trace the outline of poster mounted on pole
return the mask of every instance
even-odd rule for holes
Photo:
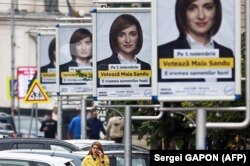
[[[93,91],[92,76],[92,33],[92,24],[88,23],[83,23],[81,24],[59,24],[56,29],[57,50],[56,52],[58,61],[57,62],[57,78],[58,92],[60,92],[60,95],[92,95]]]
[[[157,0],[152,2],[152,8],[156,22],[157,23],[152,25],[157,38],[157,57],[155,62],[157,70],[157,77],[154,77],[153,83],[157,88],[153,88],[153,96],[160,101],[182,101],[221,100],[235,100],[239,98],[241,94],[241,54],[240,49],[241,45],[240,38],[240,1],[234,0],[197,0],[193,1],[181,0]]]
[[[37,67],[35,66],[21,66],[17,67],[17,77],[18,93],[18,98],[21,99],[25,97],[29,89],[30,84],[31,86],[31,81],[36,77]]]
[[[93,36],[94,46],[93,53],[94,57],[93,76],[95,89],[94,87],[94,96],[98,100],[151,100],[151,43],[152,35],[151,30],[151,16],[150,9],[137,9],[107,8],[109,9],[99,8],[93,14]]]
[[[56,46],[55,31],[53,32],[40,32],[37,37],[38,49],[38,75],[38,79],[45,92],[56,92]]]

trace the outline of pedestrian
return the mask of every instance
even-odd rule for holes
[[[43,121],[41,126],[40,129],[41,132],[44,132],[44,137],[47,138],[56,138],[57,128],[57,121],[53,120],[52,117],[52,113],[50,112],[49,111],[46,115],[46,119]]]
[[[87,128],[88,138],[91,139],[98,139],[96,140],[100,139],[100,132],[102,132],[106,137],[106,132],[101,121],[97,118],[97,112],[95,111],[94,110],[91,114],[91,116],[88,120],[87,118]]]
[[[124,118],[122,117],[113,116],[115,117],[111,117],[108,122],[107,127],[107,139],[115,141],[117,143],[122,143],[123,139],[124,131]]]
[[[71,121],[68,128],[68,139],[72,139],[72,138],[76,139],[80,139],[81,137],[81,123],[80,110],[77,110],[77,114]]]
[[[101,143],[97,141],[93,142],[89,150],[89,153],[88,154],[84,159],[81,165],[82,166],[109,166],[109,159],[107,155],[105,155],[105,154],[102,147]]]

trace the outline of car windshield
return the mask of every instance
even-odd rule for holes
[[[29,162],[27,161],[12,160],[7,160],[4,159],[0,160],[0,166],[29,166]]]
[[[13,127],[12,129],[11,125],[7,124],[4,124],[0,123],[0,130],[13,130]]]
[[[109,144],[107,145],[103,144],[102,146],[104,151],[109,151],[120,150],[124,150],[124,144]],[[148,151],[147,149],[137,146],[132,146],[132,150],[144,151]],[[92,145],[85,145],[84,147],[80,147],[82,148],[80,149],[85,151],[90,149],[88,148]]]

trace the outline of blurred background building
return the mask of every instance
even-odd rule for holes
[[[55,27],[59,22],[57,18],[67,17],[71,17],[79,16],[80,9],[84,17],[85,16],[91,16],[89,12],[93,9],[94,5],[92,0],[43,0],[0,0],[0,35],[1,33],[0,42],[0,59],[1,63],[0,68],[0,78],[1,82],[0,91],[2,92],[0,95],[0,109],[7,109],[11,107],[10,86],[8,81],[11,77],[11,65],[13,62],[11,55],[12,55],[12,43],[11,38],[12,32],[12,28],[14,28],[14,52],[15,74],[18,66],[37,66],[37,47],[35,29],[42,27]],[[20,108],[31,108],[31,104],[23,104],[22,100],[19,100]],[[46,109],[52,109],[55,103],[51,101],[51,104],[38,106],[43,107]],[[14,18],[11,13],[12,11],[12,7],[11,2],[14,2]],[[16,100],[15,104],[16,106],[18,102]]]

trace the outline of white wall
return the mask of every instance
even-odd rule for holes
[[[7,82],[7,77],[11,78],[11,28],[10,21],[7,14],[10,12],[11,6],[10,4],[11,0],[0,0],[0,18],[4,18],[0,20],[0,93],[0,107],[11,107],[11,100],[7,96],[7,92],[9,88]],[[39,22],[35,20],[36,16],[37,15],[33,15],[31,20],[23,21],[16,20],[15,33],[15,39],[16,43],[15,52],[15,66],[36,66],[37,62],[36,55],[36,42],[35,38],[31,36],[28,32],[32,29],[38,27],[42,27],[50,25],[57,25],[56,21],[54,22],[49,21]],[[33,12],[40,14],[38,17],[57,17],[55,16],[49,16],[43,13],[44,11],[44,0],[17,0],[19,5],[18,6],[18,10],[27,10],[30,17]],[[82,9],[87,12],[92,9],[92,0],[81,0],[83,1],[75,0],[70,0],[72,6],[79,5],[75,10]],[[59,0],[59,9],[61,13],[69,11],[66,4],[66,0]],[[38,106],[39,108],[52,109],[54,104],[56,103],[55,97],[50,104],[39,104]],[[24,104],[23,100],[19,100],[20,102],[20,108],[30,108],[33,106],[30,104]],[[16,16],[20,18],[20,15]],[[22,17],[25,19],[25,15]],[[17,100],[16,102],[15,102],[17,107]]]
[[[10,30],[9,26],[1,26],[0,33],[1,34],[0,41],[0,65],[0,86],[0,105],[1,107],[6,106],[10,106],[9,102],[6,98],[6,79],[9,75],[10,77],[11,70],[10,66],[11,60],[11,52],[10,45],[11,41],[10,34]]]

